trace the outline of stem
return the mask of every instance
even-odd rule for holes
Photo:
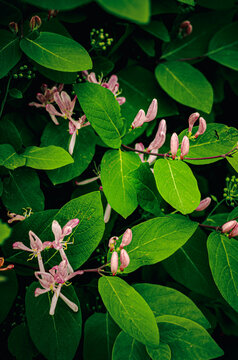
[[[202,224],[199,224],[200,227],[204,227],[209,229],[213,229],[217,231],[223,229],[219,226],[214,226]]]
[[[103,265],[98,268],[88,269],[78,270],[71,274],[67,277],[67,280],[69,280],[77,275],[83,275],[85,273],[99,273],[100,275],[100,272],[103,268],[107,266],[109,264],[105,264]]]
[[[7,85],[5,95],[2,102],[0,112],[0,118],[1,118],[3,110],[4,110],[4,108],[7,98],[9,88],[11,80],[12,77],[10,75],[7,83]]]
[[[214,212],[226,199],[223,199],[218,203],[217,204],[209,214],[208,213],[207,220]]]

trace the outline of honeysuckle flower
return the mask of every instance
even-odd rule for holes
[[[4,271],[9,270],[14,268],[14,265],[13,264],[9,264],[8,266],[3,268],[2,266],[4,265],[4,258],[2,257],[0,257],[0,271]]]
[[[130,260],[129,256],[126,250],[124,249],[123,248],[120,252],[120,263],[121,263],[120,267],[120,271],[122,271],[129,265],[130,261]]]
[[[65,91],[61,91],[61,93],[58,92],[58,91],[53,94],[54,98],[54,100],[58,106],[61,112],[57,110],[56,110],[55,106],[51,104],[47,104],[46,106],[46,110],[48,111],[50,115],[54,117],[59,116],[65,118],[63,119],[68,119],[72,121],[72,116],[77,96],[76,95],[72,101],[70,97]]]
[[[139,156],[142,162],[149,162],[147,163],[152,164],[153,162],[157,157],[156,155],[149,155],[148,159],[146,161],[144,158],[144,154],[142,153],[138,153]],[[135,144],[135,150],[145,151],[145,147],[144,147],[143,143],[139,143]],[[157,154],[159,149],[152,151]],[[152,171],[153,173],[153,169],[151,169]]]
[[[189,116],[189,117],[188,121],[189,125],[188,131],[191,135],[193,127],[195,123],[200,116],[201,115],[197,112],[193,113]]]
[[[111,271],[114,277],[115,274],[116,275],[118,268],[118,254],[115,250],[112,254],[111,259]]]
[[[164,144],[166,137],[166,133],[167,129],[166,122],[164,119],[162,119],[159,124],[157,132],[154,139],[150,144],[147,150],[148,151],[152,151],[160,149]]]
[[[72,119],[69,122],[69,134],[72,135],[69,145],[69,152],[72,156],[76,140],[76,137],[78,133],[78,130],[83,127],[90,125],[90,122],[86,122],[85,124],[86,116],[84,115],[76,121]]]
[[[181,147],[181,152],[180,159],[183,160],[184,156],[186,156],[189,152],[189,140],[187,136],[184,136],[182,140]]]
[[[193,29],[191,22],[188,20],[183,21],[180,25],[179,30],[179,34],[184,34],[181,36],[185,37],[191,34]],[[184,33],[183,31],[184,29]]]
[[[30,247],[28,247],[21,242],[17,242],[13,243],[13,249],[17,249],[25,251],[32,253],[30,259],[33,259],[33,257],[37,257],[40,270],[44,272],[44,267],[41,255],[41,250],[42,252],[45,248],[45,246],[39,238],[33,231],[29,231],[30,245]]]
[[[131,243],[132,239],[132,230],[129,228],[124,232],[120,246],[120,250],[121,249],[125,248],[123,247],[129,245]]]
[[[201,200],[201,201],[199,205],[195,210],[196,211],[202,211],[206,209],[210,204],[211,202],[211,198],[209,197],[204,198],[206,199]]]
[[[234,228],[233,226],[233,228],[229,235],[229,238],[234,237],[238,235],[238,224],[237,222]]]
[[[25,220],[26,217],[23,215],[15,214],[17,213],[12,213],[8,211],[7,214],[7,215],[10,219],[8,221],[9,224],[15,221],[21,221]]]
[[[35,31],[36,30],[41,26],[42,22],[41,18],[39,16],[35,15],[36,16],[32,16],[32,18],[30,20],[29,24],[31,31]]]
[[[222,225],[222,232],[225,233],[229,232],[231,230],[237,225],[237,221],[233,220],[229,221]]]
[[[200,117],[199,120],[199,126],[198,130],[195,134],[194,137],[196,138],[200,135],[202,135],[206,130],[206,126],[207,128],[206,122],[204,118]]]
[[[111,214],[111,211],[112,209],[109,203],[107,203],[104,215],[104,222],[107,223],[109,222]]]
[[[132,129],[142,126],[145,122],[149,122],[154,120],[156,117],[158,109],[158,104],[157,99],[153,99],[148,109],[146,115],[143,109],[140,109],[133,121],[131,127],[132,125]]]
[[[179,145],[179,141],[178,137],[176,133],[173,133],[171,137],[170,144],[170,151],[172,155],[172,159],[174,160],[177,154],[178,149]]]
[[[115,250],[115,246],[118,239],[118,237],[116,236],[112,237],[109,239],[109,241],[108,246],[111,252]]]

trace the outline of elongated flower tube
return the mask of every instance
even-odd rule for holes
[[[199,126],[198,130],[195,134],[194,137],[196,138],[200,135],[202,135],[206,130],[206,126],[207,128],[206,122],[204,118],[200,117],[199,120]]]
[[[229,221],[222,225],[222,232],[225,233],[229,232],[231,230],[237,225],[237,221],[233,220]]]
[[[8,266],[3,268],[2,266],[4,265],[4,258],[2,257],[0,257],[0,271],[6,271],[14,268],[14,265],[13,264],[9,264]]]
[[[130,258],[126,250],[124,249],[123,248],[120,252],[120,260],[121,264],[120,267],[120,271],[123,271],[127,266],[128,268],[128,266],[130,262]]]
[[[197,211],[202,211],[206,209],[210,204],[211,203],[211,199],[212,198],[208,197],[204,199],[200,202],[199,206],[194,210]]]
[[[124,232],[120,246],[120,250],[121,249],[125,248],[123,247],[129,245],[131,243],[132,239],[132,232],[130,228],[129,228]]]
[[[170,150],[172,155],[172,159],[174,160],[177,154],[178,149],[179,145],[179,141],[178,137],[176,133],[173,133],[171,137],[170,144]]]
[[[54,95],[54,100],[58,106],[61,112],[57,111],[53,104],[48,104],[46,105],[46,109],[49,113],[50,115],[63,117],[64,119],[68,119],[72,121],[72,116],[77,96],[76,95],[72,101],[71,100],[68,94],[64,91],[62,91],[61,94],[59,92],[55,92]]]
[[[135,117],[134,120],[132,124],[132,129],[142,126],[146,120],[146,116],[144,110],[142,109],[141,108]]]
[[[229,239],[230,238],[234,237],[238,235],[238,224],[237,222],[234,228],[233,228],[229,235]]]
[[[195,123],[198,119],[200,116],[201,115],[197,112],[193,113],[189,116],[189,117],[188,121],[189,125],[188,131],[191,135],[193,127]]]
[[[146,116],[144,110],[140,109],[133,121],[131,127],[132,125],[132,129],[142,126],[145,122],[149,122],[154,120],[157,114],[158,106],[158,104],[157,99],[153,99],[150,105],[146,114]]]
[[[111,271],[114,277],[115,274],[116,275],[118,268],[118,254],[115,250],[112,254],[111,261]]]
[[[90,124],[90,122],[86,122],[85,124],[86,116],[84,115],[76,121],[75,120],[71,118],[71,119],[69,122],[69,134],[72,135],[69,145],[69,151],[70,155],[72,155],[74,150],[76,139],[77,133],[78,135],[78,130],[82,128],[82,127],[89,126]]]
[[[183,160],[184,156],[186,156],[189,152],[189,140],[187,136],[184,136],[182,140],[181,148],[181,152],[180,159]]]

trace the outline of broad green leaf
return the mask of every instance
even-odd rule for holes
[[[22,0],[25,2],[37,7],[42,8],[47,10],[51,9],[64,10],[68,10],[73,9],[80,6],[91,2],[93,0],[67,0],[69,1],[61,0],[41,0],[41,1],[36,3],[35,0]]]
[[[139,204],[144,210],[149,212],[155,215],[155,216],[159,216],[163,215],[163,214],[160,208],[160,204],[162,199],[157,189],[154,177],[148,163],[142,163],[139,168],[129,173],[128,178],[135,188],[137,192],[137,199]]]
[[[73,158],[71,157],[69,153],[62,148],[58,146],[51,145],[46,147],[38,147],[34,146],[26,148],[22,156],[26,161],[26,166],[36,169],[46,170],[50,170],[59,168],[74,162]]]
[[[156,317],[161,336],[161,341],[167,343],[171,349],[172,354],[172,358],[176,360],[201,360],[199,359],[206,360],[214,359],[223,355],[223,351],[215,342],[204,328],[198,324],[191,320],[182,317],[167,315]],[[183,333],[180,329],[184,329]]]
[[[186,296],[180,292],[174,289],[167,287],[159,285],[151,284],[136,284],[132,287],[143,297],[150,307],[156,317],[163,315],[171,315],[180,316],[192,320],[197,323],[206,328],[210,327],[209,323],[202,313],[192,301]]]
[[[8,239],[11,233],[11,229],[8,225],[4,223],[3,224],[1,220],[0,221],[0,245],[1,247],[4,243],[6,239]]]
[[[34,62],[34,65],[39,72],[41,74],[47,78],[58,83],[71,84],[75,82],[77,78],[77,73],[75,72],[67,72],[54,70],[40,65],[38,63]]]
[[[16,275],[14,270],[8,270],[10,271],[1,272],[0,279],[0,295],[1,293],[0,300],[0,323],[2,323],[7,316],[12,306],[16,296],[18,292],[18,284]]]
[[[227,1],[221,0],[198,0],[197,3],[201,6],[211,9],[215,9],[220,10],[229,8],[234,6],[235,1],[233,0],[225,0]]]
[[[26,37],[21,40],[20,45],[23,52],[32,59],[44,67],[59,71],[68,72],[73,72],[91,69],[92,67],[92,62],[90,57],[86,50],[78,43],[72,39],[66,37],[61,35],[48,32],[42,32],[38,38],[34,40],[29,37]]]
[[[61,291],[66,297],[77,305],[79,309],[77,313],[73,312],[59,296],[54,315],[49,315],[52,294],[48,293],[43,294],[37,297],[34,296],[34,291],[40,285],[34,281],[28,288],[26,294],[26,316],[30,334],[33,341],[39,352],[45,356],[49,360],[66,360],[73,359],[76,351],[78,347],[81,335],[82,326],[82,322],[80,306],[77,296],[72,285],[70,286],[63,286]]]
[[[238,27],[238,22],[234,22],[229,24],[216,33],[210,42],[207,55],[213,60],[223,65],[235,70],[238,70],[238,41],[237,37]]]
[[[155,39],[154,39],[148,34],[143,34],[137,33],[139,34],[135,34],[135,35],[133,38],[135,41],[144,52],[149,56],[154,57],[155,55]]]
[[[191,290],[208,297],[216,298],[218,296],[218,292],[213,281],[211,273],[209,266],[206,243],[207,237],[205,233],[198,227],[196,231],[193,235],[187,242],[184,246],[183,246],[170,257],[163,262],[164,267],[173,279],[182,284]],[[209,225],[215,225],[214,223]],[[187,317],[182,315],[180,316]]]
[[[112,319],[108,313],[95,313],[87,319],[85,324],[84,331],[84,347],[83,351],[84,355],[84,360],[95,360],[95,347],[97,350],[97,360],[111,360],[112,352],[112,348],[115,340],[120,330],[116,323]]]
[[[159,21],[153,20],[147,25],[145,25],[141,26],[142,29],[154,36],[166,42],[168,42],[170,41],[170,37],[167,29],[162,21]]]
[[[0,24],[8,26],[9,23],[14,21],[15,22],[19,22],[20,18],[21,20],[22,15],[19,9],[13,5],[9,2],[8,1],[0,0]]]
[[[123,121],[121,117],[120,106],[111,91],[97,84],[87,83],[82,84],[76,84],[74,87],[76,93],[80,104],[88,120],[94,129],[105,143],[107,146],[115,148],[119,148],[121,144],[121,137],[123,134],[124,125]]]
[[[9,177],[4,179],[4,186],[2,198],[3,203],[8,210],[14,212],[18,214],[23,214],[25,208],[30,208],[34,211],[32,212],[44,210],[44,195],[40,187],[40,182],[39,178],[37,174],[34,170],[30,169],[22,168],[24,169],[18,169],[14,171],[9,173]]]
[[[138,155],[134,153],[130,152],[123,152],[119,149],[120,150],[111,150],[106,152],[103,157],[101,164],[101,179],[104,192],[108,202],[112,208],[125,218],[129,216],[136,208],[138,204],[137,199],[137,195],[136,191],[130,181],[129,182],[128,174],[132,171],[139,167],[141,161]]]
[[[0,78],[4,77],[18,62],[20,59],[22,54],[20,50],[19,43],[19,38],[18,38],[13,34],[9,31],[5,30],[0,30],[0,61],[1,65],[0,72]]]
[[[28,329],[25,323],[21,323],[12,329],[8,338],[8,348],[11,354],[16,357],[17,360],[32,360],[32,359],[37,353],[37,351],[34,346],[31,340]]]
[[[0,147],[0,165],[12,170],[25,165],[26,161],[26,160],[16,153],[15,149],[9,144],[1,144]]]
[[[211,112],[213,101],[213,92],[211,84],[207,80],[203,74],[198,70],[188,63],[182,62],[169,61],[169,62],[159,64],[155,70],[155,75],[158,82],[163,89],[165,91],[174,99],[179,102],[187,106],[201,110],[207,113]]]
[[[152,359],[153,360],[171,360],[171,350],[168,344],[163,344],[165,343],[160,342],[158,349],[154,349],[150,347],[147,347],[147,351],[150,356]]]
[[[214,232],[209,235],[207,245],[208,250],[209,262],[214,280],[219,290],[224,298],[229,304],[232,308],[238,311],[238,241],[232,238],[230,239],[224,235]]]
[[[179,2],[189,5],[195,6],[195,0],[178,0]]]
[[[150,359],[146,351],[146,350],[145,346],[134,338],[124,332],[120,332],[115,341],[113,348],[112,360],[148,360]]]
[[[168,203],[183,214],[187,214],[193,212],[199,205],[201,196],[198,187],[196,179],[188,165],[183,162],[179,160],[172,160],[160,159],[156,161],[154,168],[154,173],[157,186],[160,194],[164,199]]]
[[[150,4],[149,0],[130,0],[129,2],[126,0],[122,0],[118,2],[116,2],[113,0],[97,0],[97,1],[105,10],[114,15],[133,21],[139,23],[148,23],[150,18]]]
[[[197,228],[198,224],[180,215],[175,215],[173,216],[168,216],[155,218],[144,222],[132,228],[133,238],[131,243],[127,247],[127,251],[130,257],[130,264],[124,271],[125,273],[134,271],[135,270],[142,266],[154,264],[170,256],[182,246],[186,243],[186,242],[193,234]]]
[[[122,330],[126,333],[142,343],[154,347],[159,346],[159,334],[157,325],[152,311],[142,297],[129,285],[123,280],[117,277],[102,276],[99,280],[98,286],[99,288],[99,292],[102,298],[104,304],[109,313]]]
[[[87,126],[79,130],[76,140],[74,151],[72,157],[74,162],[70,164],[54,170],[47,171],[47,174],[54,185],[66,182],[80,175],[88,166],[92,160],[95,152],[95,143],[96,137],[91,127]],[[67,131],[68,129],[68,124],[66,123],[60,124],[60,126],[56,126],[52,122],[46,126],[46,127],[41,138],[41,146],[47,146],[52,145],[59,146],[67,150],[69,146],[70,136]]]

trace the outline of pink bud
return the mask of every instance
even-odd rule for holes
[[[211,199],[212,198],[208,197],[204,199],[200,202],[199,206],[194,210],[197,211],[202,211],[206,209],[210,204],[211,203]]]
[[[122,271],[129,265],[130,261],[129,255],[128,254],[126,250],[122,249],[120,253],[120,260],[121,264],[120,267],[120,271]]]
[[[236,226],[237,222],[238,221],[232,220],[228,222],[226,222],[226,223],[222,225],[222,232],[224,233],[228,232],[234,228]]]
[[[176,157],[179,145],[179,141],[178,137],[176,133],[173,133],[171,137],[170,145],[170,149],[172,156],[173,159],[175,159],[175,157]]]
[[[17,34],[19,29],[18,26],[19,25],[15,22],[10,22],[9,25],[8,24],[10,30],[15,34]]]
[[[158,105],[157,99],[153,99],[148,109],[146,116],[146,122],[149,122],[155,119],[156,115],[157,115]]]
[[[131,127],[132,125],[132,129],[142,126],[143,124],[146,120],[146,118],[144,110],[140,109],[142,110],[139,110],[139,111],[134,119],[134,122],[133,120]]]
[[[121,244],[120,245],[120,249],[123,249],[123,247],[129,245],[132,240],[132,233],[131,229],[128,228],[123,235]]]
[[[238,235],[238,223],[236,223],[235,227],[234,227],[229,235],[229,238],[234,237]]]
[[[36,15],[32,17],[29,24],[30,28],[32,31],[36,30],[41,26],[42,22],[40,17]]]
[[[182,140],[181,148],[181,152],[180,159],[183,160],[184,156],[186,156],[188,154],[189,150],[189,140],[187,136],[184,136]]]
[[[198,130],[194,136],[196,138],[200,135],[202,135],[206,130],[206,126],[207,128],[206,122],[204,118],[200,117],[199,122],[199,126]]]
[[[116,242],[118,239],[118,237],[114,236],[115,237],[111,237],[109,240],[108,247],[109,247],[111,252],[114,251],[116,243]]]
[[[193,113],[189,116],[188,122],[189,124],[188,132],[191,133],[192,131],[192,129],[195,123],[198,119],[200,116],[201,115],[197,112]]]
[[[117,273],[118,267],[118,254],[115,250],[112,254],[111,261],[111,271],[113,275],[113,276]]]
[[[167,126],[166,125],[166,121],[163,119],[162,119],[159,124],[158,129],[156,135],[154,139],[150,144],[147,150],[148,151],[156,150],[162,147],[165,141],[166,135]]]
[[[183,21],[180,25],[180,26],[179,32],[181,33],[184,28],[185,30],[184,34],[183,32],[183,37],[185,37],[191,34],[192,32],[192,28],[193,30],[192,23],[191,25],[190,21],[186,20],[187,21]]]

